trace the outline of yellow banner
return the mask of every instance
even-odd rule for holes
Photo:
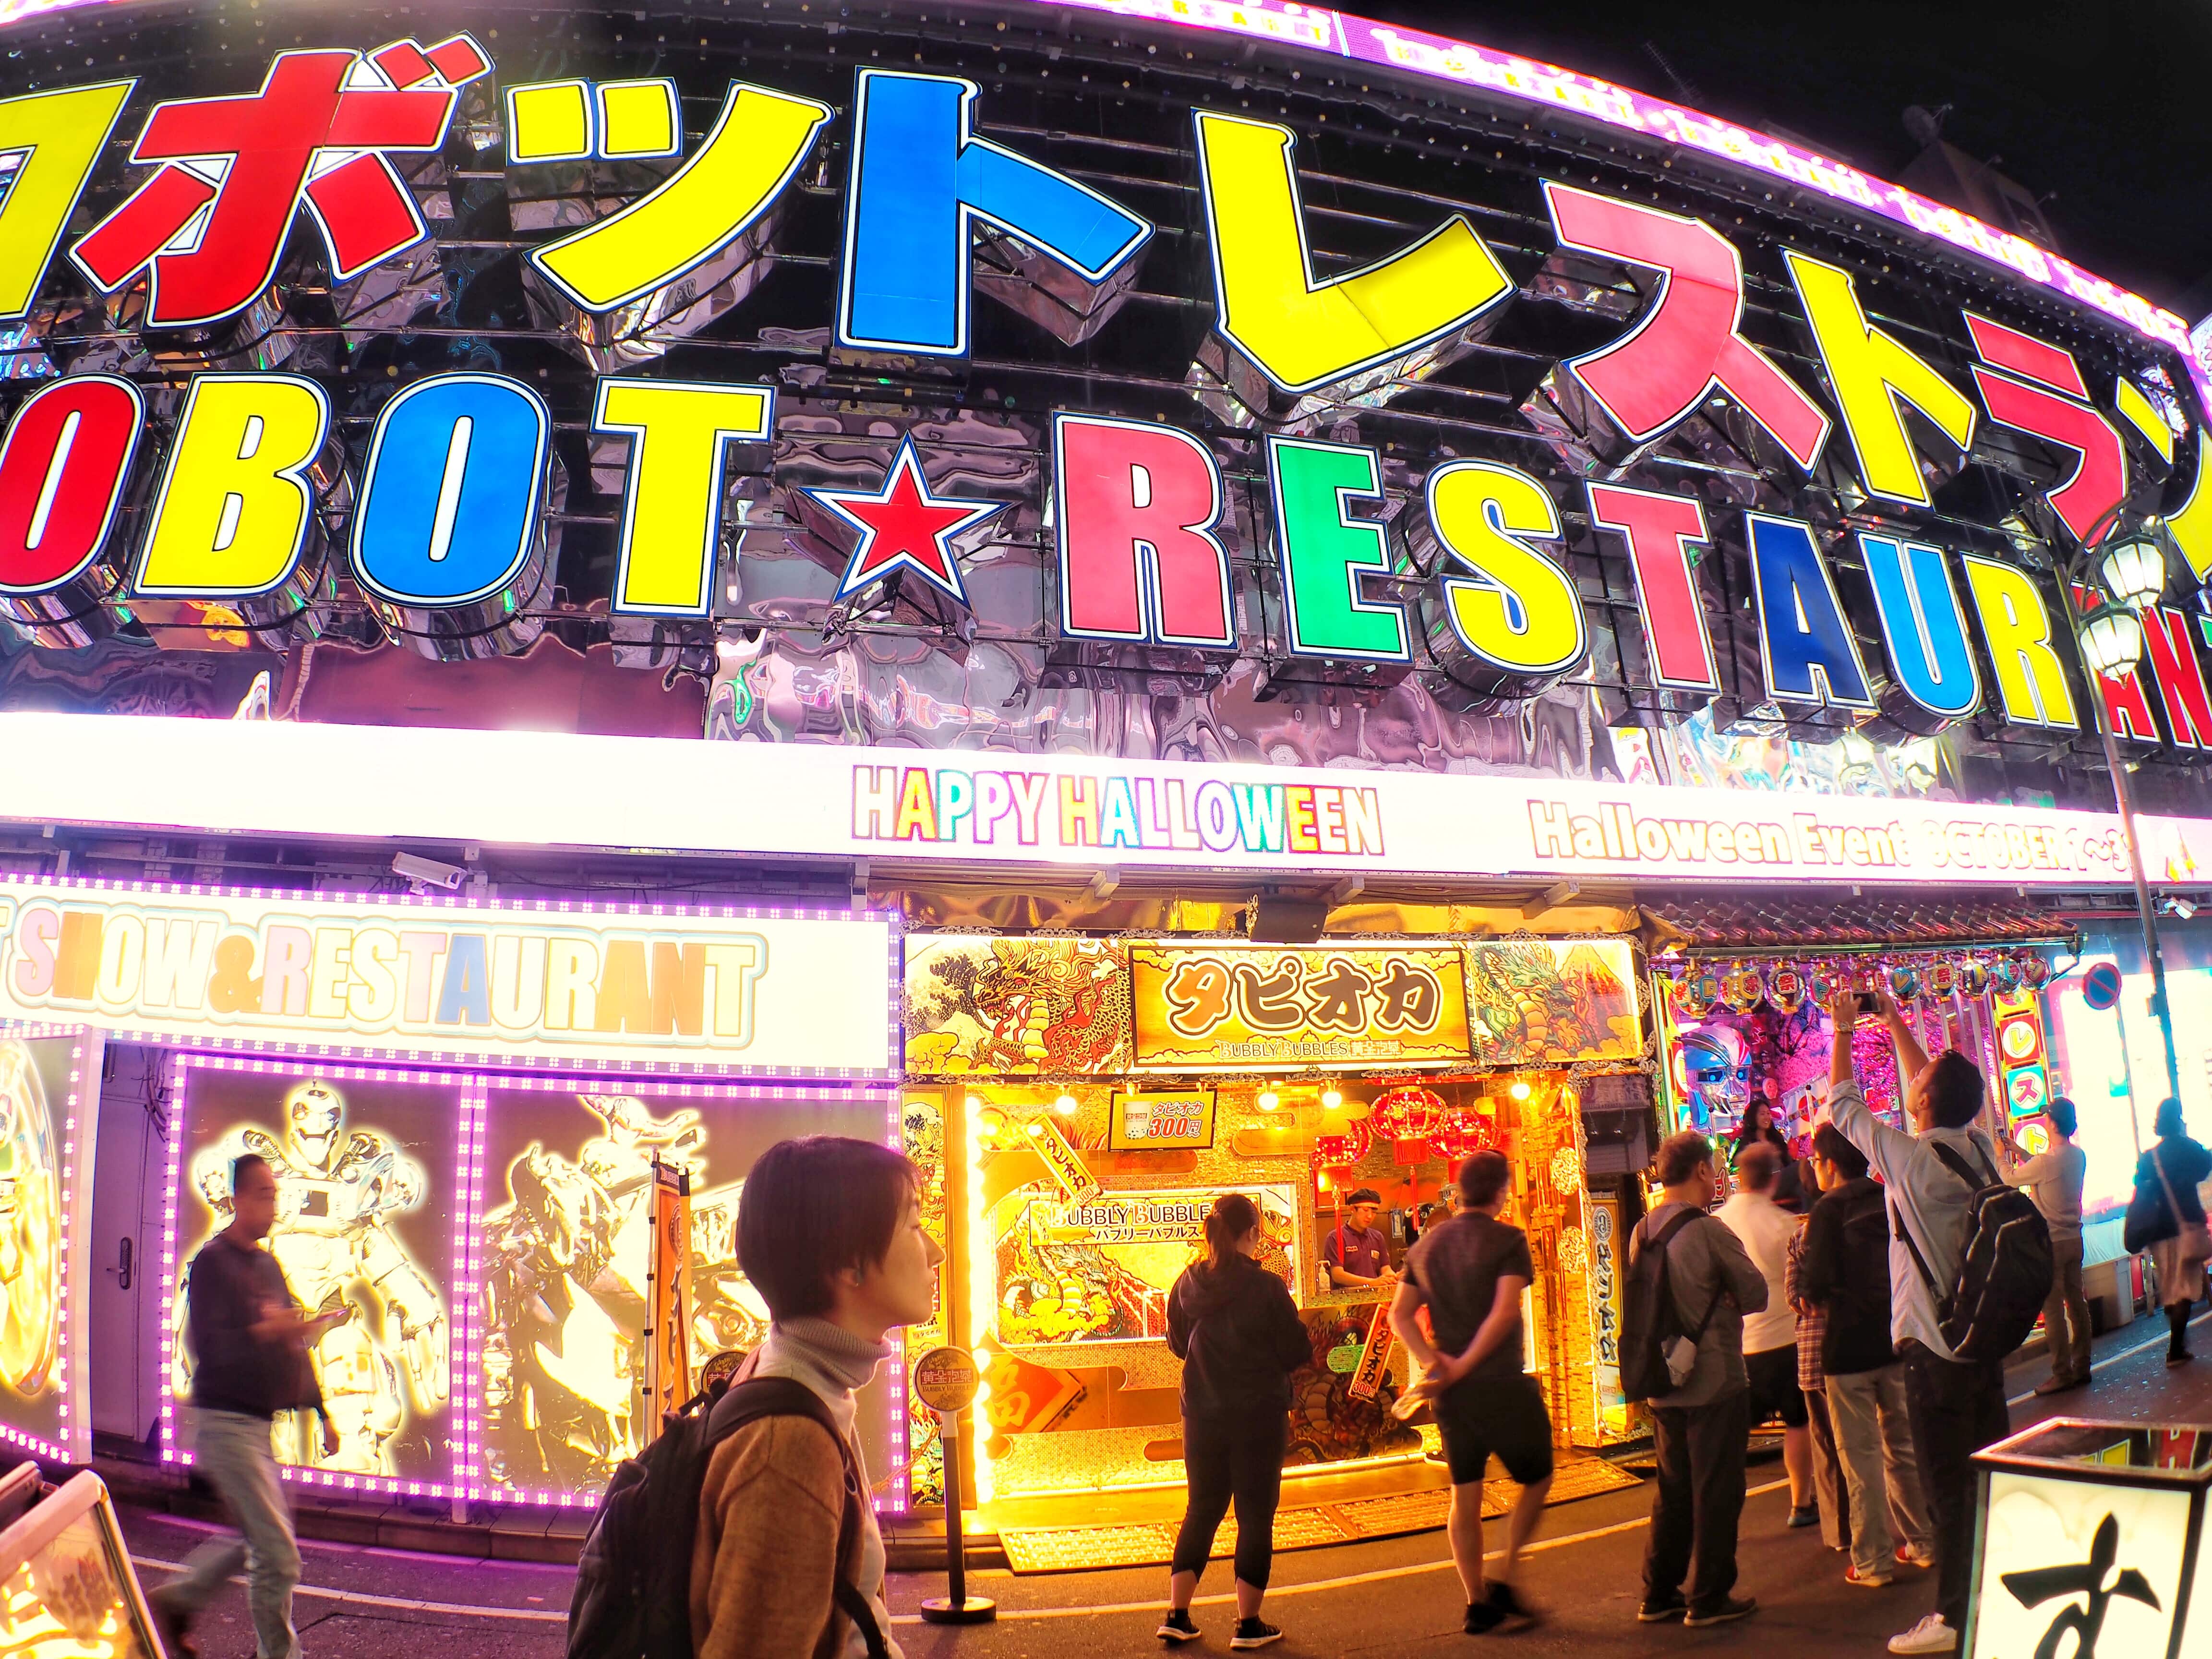
[[[1435,947],[1138,944],[1131,951],[1135,1054],[1139,1069],[1207,1071],[1443,1065],[1465,1061],[1470,1055],[1465,969],[1457,946]]]

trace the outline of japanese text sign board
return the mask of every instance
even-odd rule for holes
[[[1966,1650],[1970,1659],[2053,1659],[2142,1655],[2174,1659],[2206,1651],[2192,1627],[2212,1613],[2212,1565],[2201,1546],[2211,1472],[2212,1432],[2187,1425],[2061,1419],[2002,1440],[1975,1455],[1981,1510]]]
[[[1296,1067],[1353,1068],[1443,1065],[1465,1061],[1470,1054],[1464,966],[1459,948],[1139,944],[1131,951],[1136,1060],[1139,1070],[1234,1071]]]

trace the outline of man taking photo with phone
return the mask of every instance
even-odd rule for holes
[[[1931,1058],[1887,996],[1843,989],[1828,1004],[1832,1024],[1830,1117],[1838,1131],[1865,1157],[1885,1186],[1891,1208],[1889,1257],[1893,1340],[1905,1370],[1907,1407],[1932,1526],[1939,1581],[1937,1610],[1888,1642],[1891,1652],[1906,1655],[1950,1653],[1957,1649],[1967,1612],[1975,1513],[1972,1454],[2009,1432],[2001,1359],[1962,1362],[1944,1340],[1935,1286],[1956,1283],[1975,1187],[1953,1169],[1954,1161],[1995,1185],[1996,1162],[1986,1137],[1972,1127],[1985,1099],[1980,1069],[1954,1048]],[[1895,1049],[1911,1134],[1884,1123],[1869,1109],[1855,1075],[1851,1037],[1862,1017],[1879,1018]]]

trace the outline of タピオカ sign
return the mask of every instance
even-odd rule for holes
[[[1230,1071],[1309,1066],[1355,1068],[1442,1065],[1468,1060],[1470,1053],[1464,966],[1458,946],[1285,946],[1218,943],[1190,945],[1140,942],[1131,946],[1136,1065],[1139,1070]]]

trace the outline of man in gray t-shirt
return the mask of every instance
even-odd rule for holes
[[[2053,1263],[2052,1285],[2045,1309],[2045,1327],[2052,1375],[2034,1390],[2042,1396],[2086,1385],[2091,1381],[2089,1316],[2082,1285],[2082,1207],[2087,1154],[2072,1142],[2077,1124],[2075,1104],[2064,1096],[2049,1101],[2045,1111],[2052,1139],[2048,1149],[2025,1160],[2005,1177],[2012,1184],[2027,1188],[2048,1226]]]

